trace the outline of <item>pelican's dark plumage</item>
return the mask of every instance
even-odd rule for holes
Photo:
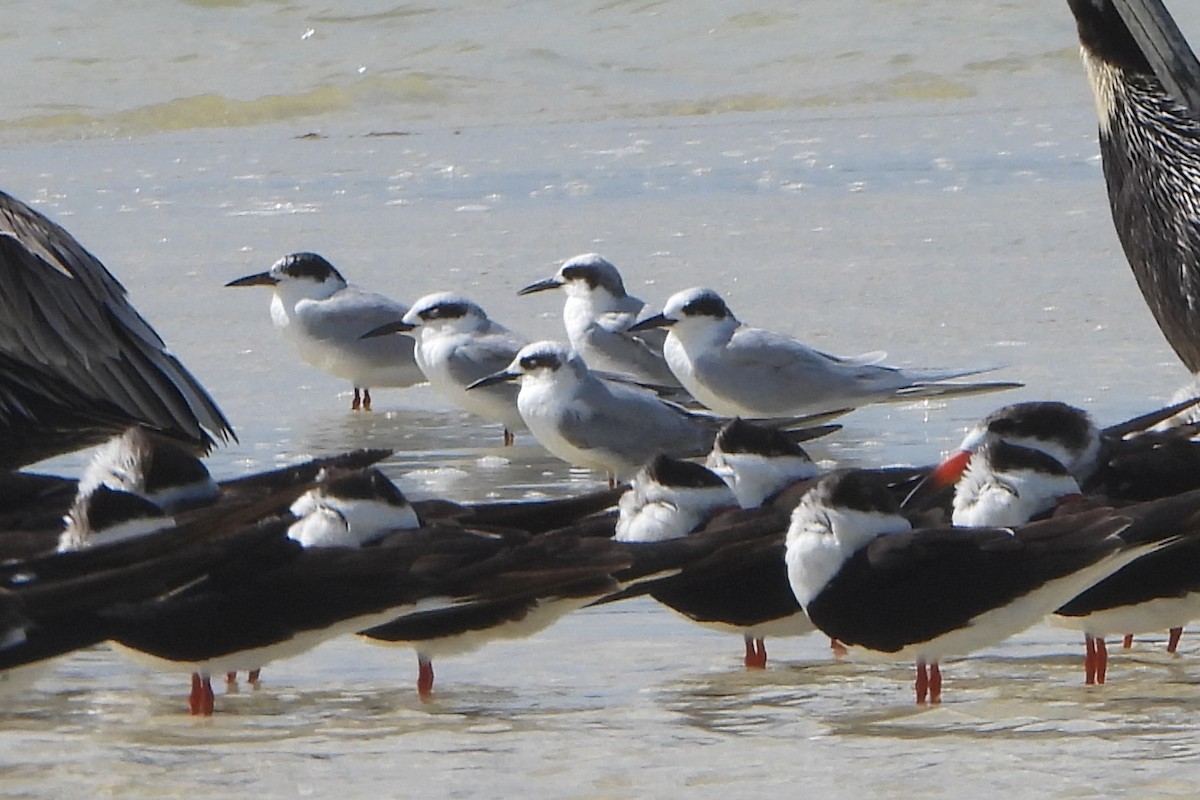
[[[98,443],[136,423],[205,451],[216,441],[235,437],[231,426],[208,393],[168,349],[158,335],[126,299],[126,291],[107,269],[63,228],[20,201],[0,191],[0,470],[9,470]]]
[[[1159,0],[1067,0],[1076,20],[1084,58],[1099,117],[1099,141],[1111,210],[1117,234],[1140,289],[1166,339],[1189,371],[1200,372],[1200,104],[1200,65]]]

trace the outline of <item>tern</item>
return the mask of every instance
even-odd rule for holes
[[[630,331],[645,307],[644,301],[627,293],[619,270],[610,262],[595,252],[569,258],[553,276],[524,287],[517,294],[524,295],[561,288],[566,296],[563,308],[563,319],[570,344],[593,369],[628,375],[639,382],[677,388],[679,384],[663,356],[663,333],[651,329],[637,334]]]
[[[711,411],[731,417],[765,418],[815,413],[887,401],[899,401],[996,391],[1021,386],[1012,382],[958,383],[943,382],[989,370],[910,370],[876,364],[880,353],[851,359],[832,356],[813,349],[791,337],[743,325],[714,290],[695,288],[672,294],[661,313],[635,324],[632,331],[665,326],[670,330],[663,350],[668,364],[685,389]]]
[[[413,340],[406,336],[362,339],[363,334],[379,326],[403,317],[408,307],[383,295],[350,284],[328,260],[310,251],[287,255],[276,262],[269,271],[246,276],[226,283],[228,287],[268,286],[274,289],[270,309],[273,323],[296,347],[303,360],[327,373],[351,382],[354,388],[352,410],[369,410],[371,406],[370,387],[410,387],[426,380],[415,362]]]
[[[517,404],[522,418],[536,440],[552,454],[575,466],[607,471],[611,482],[632,477],[641,466],[660,454],[681,458],[701,456],[708,453],[718,430],[727,420],[690,412],[664,400],[651,391],[632,385],[605,381],[592,374],[584,360],[566,344],[542,340],[523,347],[506,369],[484,378],[467,387],[470,391],[508,381],[520,381]]]
[[[441,292],[423,296],[400,318],[369,331],[364,337],[371,338],[389,333],[416,331],[416,344],[414,352],[416,363],[433,389],[468,412],[503,425],[505,446],[513,443],[513,432],[525,428],[517,407],[517,387],[510,384],[496,384],[469,393],[466,388],[476,381],[505,368],[527,341],[490,319],[482,307],[460,294]]]

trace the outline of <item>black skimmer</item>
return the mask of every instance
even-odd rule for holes
[[[735,418],[719,432],[705,464],[725,480],[735,492],[742,507],[748,509],[766,506],[789,515],[821,472],[801,446],[780,431]],[[802,635],[815,630],[792,593],[783,562],[784,544],[782,536],[770,550],[761,546],[753,558],[743,558],[734,573],[722,580],[722,588],[714,592],[729,592],[740,586],[754,586],[755,590],[741,598],[742,609],[736,612],[738,619],[751,622],[746,629],[746,665],[750,668],[764,668],[767,660],[764,635]],[[897,467],[875,471],[899,497],[908,493],[908,487],[922,478],[926,470]],[[692,609],[710,619],[721,620],[720,613],[701,607]],[[837,657],[845,656],[845,649],[834,639],[830,639],[831,648]],[[738,607],[738,601],[724,601],[730,610]],[[702,604],[708,601],[702,596],[697,598]]]
[[[1105,636],[1170,629],[1168,651],[1174,653],[1185,624],[1200,615],[1200,540],[1190,536],[1169,547],[1148,553],[1095,584],[1059,608],[1050,619],[1052,623],[1082,631],[1085,639],[1085,683],[1105,684],[1108,656]],[[1107,499],[1085,499],[1076,481],[1062,465],[1042,451],[997,440],[980,446],[972,455],[964,475],[956,486],[954,524],[972,526],[1014,526],[1052,513],[1063,514]],[[1200,493],[1193,491],[1166,498],[1120,506],[1119,513],[1134,520],[1134,524],[1187,533],[1200,525]]]
[[[641,578],[609,601],[643,593],[701,626],[742,635],[745,646],[744,665],[749,669],[766,668],[765,636],[802,635],[814,631],[791,592],[783,562],[783,537],[787,522],[787,511],[774,506],[738,511],[735,494],[715,472],[697,464],[659,456],[640,471],[620,503],[614,539],[627,543],[631,552],[676,541],[700,544],[699,557],[692,555],[662,577]]]
[[[1168,630],[1167,653],[1176,653],[1185,625],[1200,616],[1200,543],[1187,539],[1168,549],[1143,556],[1060,607],[1050,621],[1082,631],[1085,637],[1085,683],[1103,684],[1106,680],[1108,655],[1105,636],[1124,634],[1124,647],[1130,648],[1134,633]],[[1188,510],[1183,504],[1196,501],[1193,492],[1178,497],[1146,502],[1145,507],[1167,506],[1170,511],[1181,513]],[[1139,509],[1126,507],[1121,513],[1134,514]],[[1179,503],[1181,508],[1170,509],[1172,501]]]
[[[639,471],[618,504],[618,514],[613,540],[630,543],[653,542],[682,537],[705,524],[721,511],[739,508],[736,495],[718,475],[700,464],[671,458],[660,454]]]
[[[1048,515],[1061,505],[1083,497],[1078,481],[1061,463],[1043,451],[998,440],[984,444],[975,449],[955,487],[951,523],[960,527],[1015,527]]]
[[[203,387],[165,346],[161,338],[129,302],[124,288],[111,273],[64,229],[19,200],[0,192],[0,351],[0,470],[10,470],[100,442],[134,423],[176,439],[199,452],[235,436],[232,427]]]
[[[123,550],[110,544],[143,537],[156,530],[178,525],[190,532],[166,541],[184,541],[211,536],[216,541],[224,540],[225,532],[287,513],[288,507],[317,477],[330,471],[376,461],[389,451],[364,451],[340,455],[231,481],[219,487],[197,457],[171,440],[140,428],[131,428],[98,448],[77,486],[77,494],[62,517],[67,526],[60,531],[4,531],[4,572],[19,576],[28,573],[31,563],[38,563],[37,573],[44,578],[54,577],[64,564],[76,563],[64,552],[62,560],[45,565],[29,558],[52,551],[56,542],[60,552],[102,546],[105,552],[125,554],[129,561],[107,563],[104,568],[135,567],[139,560],[155,557],[146,544]],[[56,491],[48,498],[37,493],[21,498],[37,506],[48,506],[58,511],[63,498],[58,488],[71,482],[55,482]],[[166,505],[176,517],[168,516],[151,498]],[[14,551],[10,539],[15,539],[28,552]],[[45,518],[44,511],[33,511],[32,518]],[[97,564],[98,555],[83,563]]]
[[[162,508],[140,496],[123,490],[116,490],[104,485],[99,485],[79,496],[64,519],[65,524],[57,548],[59,552],[72,551],[146,535],[175,525],[175,520],[164,512]]]
[[[134,494],[169,512],[212,504],[220,497],[221,489],[202,461],[191,452],[169,439],[138,426],[132,426],[119,436],[115,436],[97,448],[79,481],[77,494],[86,495],[95,487],[100,485]]]
[[[362,547],[393,531],[420,527],[421,521],[403,493],[380,470],[371,468],[329,477],[305,493],[293,503],[290,510],[298,519],[289,529],[289,537],[307,547]]]
[[[258,547],[266,533],[250,522],[272,509],[265,505],[228,509],[190,526],[174,526],[161,511],[140,497],[99,485],[88,495],[78,498],[71,510],[64,542],[66,549],[24,559],[9,559],[0,564],[0,602],[9,628],[0,635],[0,671],[35,663],[112,638],[124,628],[123,619],[139,606],[155,607],[163,598],[205,578],[209,571]]]
[[[806,482],[819,475],[819,468],[802,447],[780,431],[735,418],[720,429],[706,460],[706,466],[722,478],[734,492],[741,507],[752,508],[775,501],[785,489],[798,483]]]
[[[707,461],[712,473],[693,464],[661,458],[642,470],[620,505],[621,513],[632,518],[618,522],[618,536],[623,527],[642,538],[662,540],[685,535],[734,536],[735,531],[755,534],[718,550],[715,555],[688,564],[676,575],[627,590],[623,595],[648,593],[664,605],[705,627],[742,634],[745,646],[744,665],[749,669],[763,669],[767,664],[766,637],[805,635],[815,630],[792,593],[784,563],[784,538],[789,514],[818,475],[818,469],[805,452],[783,432],[735,418],[720,430]],[[729,511],[728,495],[715,485],[714,474],[722,478],[738,498],[742,511]],[[886,471],[889,484],[911,480],[913,470]],[[831,639],[831,648],[837,656],[845,653],[840,644]]]
[[[553,595],[560,586],[590,578],[611,587],[607,574],[627,562],[613,558],[601,540],[591,539],[575,550],[552,551],[523,534],[503,535],[451,526],[437,526],[393,532],[369,547],[323,546],[303,547],[287,535],[294,519],[263,523],[270,533],[257,547],[197,582],[149,606],[143,604],[122,617],[123,626],[111,637],[135,658],[161,668],[185,671],[193,674],[192,713],[208,714],[214,710],[210,675],[257,669],[273,660],[302,653],[327,639],[394,623],[410,615],[420,619],[474,607],[491,608],[515,598]],[[313,512],[330,524],[345,524],[345,518],[326,505]],[[348,533],[327,538],[344,542]]]
[[[414,340],[406,335],[363,339],[362,335],[380,326],[403,317],[409,307],[379,293],[368,291],[348,282],[328,260],[315,253],[302,252],[290,254],[278,260],[269,271],[250,275],[227,282],[227,287],[268,286],[273,290],[270,312],[274,326],[293,344],[304,361],[331,375],[351,382],[354,388],[352,410],[371,410],[370,387],[409,387],[426,380],[414,359]]]
[[[494,641],[526,638],[540,632],[568,614],[617,589],[615,574],[628,567],[629,559],[602,536],[549,536],[517,537],[516,546],[499,555],[481,555],[478,565],[463,565],[465,575],[477,574],[482,567],[512,574],[499,592],[465,586],[463,590],[472,600],[452,607],[403,614],[385,623],[358,632],[372,644],[393,644],[415,648],[418,658],[417,695],[424,701],[431,699],[434,681],[433,659],[468,653]],[[435,546],[429,545],[428,560],[464,558],[457,545],[452,552],[435,526]],[[478,531],[472,535],[484,537],[489,547],[513,535]],[[509,566],[504,563],[518,553],[521,560]],[[453,528],[459,537],[468,529]]]
[[[470,507],[447,508],[445,501],[421,504],[432,516],[424,520],[394,485],[375,469],[324,482],[298,499],[291,509],[302,518],[289,528],[289,537],[310,547],[383,547],[424,541],[432,530],[442,536],[423,558],[432,564],[477,555],[506,570],[503,560],[512,554],[493,550],[501,542],[521,546],[521,558],[528,562],[528,584],[496,597],[481,596],[454,606],[403,614],[359,632],[366,640],[378,644],[397,644],[415,648],[418,656],[418,696],[423,700],[431,699],[434,680],[433,659],[470,652],[491,641],[528,637],[617,586],[610,573],[628,566],[628,560],[603,538],[559,536],[544,539],[513,527],[464,527],[460,520],[476,516]],[[552,502],[558,523],[565,525],[595,512],[597,499],[592,496],[573,503]],[[510,522],[522,520],[514,504],[505,504],[496,515]],[[479,514],[486,517],[491,509],[480,505]],[[527,501],[530,507],[546,505]],[[457,546],[458,553],[443,549]]]
[[[956,484],[970,460],[973,452],[984,444],[997,441],[1041,451],[1066,468],[1088,495],[1102,495],[1115,502],[1145,501],[1173,495],[1200,487],[1200,443],[1195,424],[1161,427],[1163,423],[1192,408],[1198,401],[1194,398],[1100,429],[1085,410],[1057,401],[1030,401],[1003,406],[982,419],[968,430],[957,450],[931,471],[905,502],[906,508],[919,509],[937,504],[948,490]]]
[[[68,514],[73,504],[99,486],[137,495],[184,521],[197,510],[216,505],[242,505],[279,496],[274,513],[282,513],[295,496],[295,487],[312,484],[324,473],[337,473],[362,469],[389,456],[392,451],[379,449],[352,451],[331,456],[318,457],[293,465],[256,473],[215,483],[201,460],[170,438],[133,426],[97,448],[79,481],[53,476],[18,472],[0,473],[0,559],[25,558],[53,551],[59,542],[64,514]]]
[[[1067,0],[1076,21],[1086,71],[1094,95],[1099,123],[1099,145],[1115,229],[1142,294],[1165,338],[1190,372],[1200,372],[1200,200],[1200,186],[1195,177],[1200,168],[1200,65],[1160,0]]]
[[[460,504],[445,500],[414,500],[413,505],[419,517],[427,522],[440,521],[453,521],[466,526],[514,528],[536,534],[543,533],[576,524],[588,517],[602,514],[615,506],[628,487],[622,485],[562,498],[534,500],[496,501],[477,503]]]
[[[940,661],[995,644],[1029,627],[1104,578],[1139,557],[1177,541],[1178,528],[1141,524],[1108,508],[1062,516],[1013,528],[913,528],[886,485],[870,472],[844,471],[822,476],[794,510],[787,536],[787,563],[790,582],[798,601],[816,626],[845,645],[875,657],[916,661],[916,702],[941,702]]]

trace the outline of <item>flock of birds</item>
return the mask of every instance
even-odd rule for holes
[[[1083,410],[1053,401],[1006,405],[970,428],[957,452],[936,466],[821,471],[801,443],[839,429],[828,421],[864,404],[996,391],[1019,384],[961,380],[985,370],[906,370],[883,365],[878,353],[846,359],[813,350],[793,338],[742,324],[717,292],[702,287],[677,292],[654,314],[626,292],[618,270],[597,254],[580,255],[520,293],[562,290],[568,343],[523,341],[463,295],[439,292],[405,305],[352,285],[321,255],[299,252],[229,286],[269,286],[272,319],[308,362],[354,384],[354,411],[371,409],[371,388],[426,383],[469,412],[502,425],[505,445],[525,431],[557,458],[607,474],[610,488],[556,500],[465,504],[446,499],[410,500],[376,467],[390,453],[364,449],[217,483],[201,456],[235,433],[215,403],[129,303],[118,281],[66,231],[16,198],[0,193],[0,685],[15,691],[61,655],[105,641],[134,659],[191,675],[190,712],[214,712],[213,676],[256,681],[263,666],[343,634],[416,650],[421,698],[433,692],[433,659],[543,629],[574,609],[646,595],[700,624],[742,635],[748,669],[766,666],[765,637],[823,632],[835,653],[914,662],[917,703],[939,703],[942,661],[985,648],[1046,619],[1084,633],[1086,683],[1105,683],[1109,637],[1167,630],[1172,653],[1186,624],[1200,616],[1200,452],[1192,398],[1101,430]],[[1195,163],[1200,157],[1200,125],[1180,91],[1190,51],[1158,0],[1071,0],[1101,116],[1101,144],[1117,228],[1155,316],[1186,365],[1200,329],[1187,321],[1198,269]],[[78,481],[21,470],[41,459],[90,446],[98,448]]]

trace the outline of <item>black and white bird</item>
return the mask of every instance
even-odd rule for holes
[[[504,444],[513,444],[513,432],[525,429],[516,402],[518,387],[503,382],[470,392],[466,388],[476,381],[506,368],[527,341],[488,317],[480,305],[460,294],[449,292],[440,292],[420,297],[403,317],[368,332],[365,336],[371,338],[385,334],[414,332],[416,343],[414,354],[417,365],[434,390],[468,412],[504,426]]]
[[[175,520],[154,503],[136,494],[102,485],[97,485],[80,495],[64,519],[64,527],[60,536],[58,548],[60,552],[72,551],[146,535],[175,525]]]
[[[1106,636],[1170,630],[1168,652],[1175,653],[1184,625],[1200,616],[1200,540],[1190,536],[1169,547],[1146,554],[1092,586],[1059,608],[1049,619],[1050,623],[1082,631],[1085,642],[1085,683],[1105,684],[1108,658]],[[955,489],[953,524],[967,526],[1018,526],[1028,521],[1108,502],[1108,498],[1085,498],[1072,474],[1047,452],[999,440],[983,444],[972,452],[965,471]],[[1195,491],[1156,500],[1120,505],[1118,512],[1141,523],[1184,533],[1197,528],[1200,503]]]
[[[270,310],[273,325],[293,344],[304,361],[331,375],[349,381],[354,387],[353,410],[371,408],[370,388],[413,386],[426,380],[414,358],[414,341],[405,335],[362,339],[362,334],[403,317],[409,307],[390,298],[349,283],[329,261],[314,252],[299,252],[282,257],[266,272],[249,275],[229,282],[226,287],[269,286],[273,292]]]
[[[783,559],[787,512],[771,507],[736,514],[737,496],[719,476],[699,464],[659,456],[639,472],[626,495],[622,497],[614,539],[632,545],[668,542],[685,537],[708,537],[717,544],[715,552],[700,559],[688,560],[676,574],[654,580],[650,586],[638,588],[662,604],[694,622],[708,628],[741,635],[745,646],[744,664],[749,670],[767,667],[766,637],[806,635],[814,630],[790,591]],[[747,531],[756,531],[747,539],[735,538]],[[719,542],[723,535],[729,539],[723,547]]]
[[[477,628],[497,626],[496,609],[522,608],[528,617],[541,601],[589,585],[589,600],[614,588],[610,573],[628,564],[604,539],[555,540],[552,548],[520,532],[500,534],[454,526],[430,526],[392,531],[364,546],[350,545],[363,534],[350,532],[346,514],[323,502],[312,507],[311,517],[321,524],[346,530],[308,534],[310,547],[299,543],[293,517],[265,521],[253,527],[262,533],[255,546],[211,569],[206,576],[153,602],[124,612],[110,638],[135,660],[160,669],[191,673],[193,689],[188,703],[193,714],[210,715],[214,709],[211,675],[254,671],[274,660],[298,655],[333,637],[360,632],[372,639],[385,638],[396,625],[427,626],[430,621],[471,619]],[[204,524],[195,519],[179,529]]]
[[[1194,397],[1100,429],[1085,410],[1059,401],[1029,401],[1003,406],[969,427],[957,449],[929,472],[929,480],[917,492],[922,496],[910,505],[934,502],[940,491],[955,484],[974,454],[981,446],[998,441],[1043,452],[1066,468],[1086,494],[1099,495],[1118,503],[1158,499],[1200,487],[1200,443],[1195,425],[1160,427],[1162,423],[1193,407],[1197,401]]]
[[[564,617],[618,588],[614,574],[629,566],[626,556],[604,537],[563,535],[525,537],[452,527],[448,532],[436,526],[393,538],[429,537],[427,544],[413,543],[428,550],[419,563],[462,560],[463,592],[469,599],[444,609],[418,609],[359,632],[362,638],[376,645],[398,645],[414,649],[418,657],[417,695],[423,700],[431,699],[434,683],[433,660],[468,653],[493,642],[528,638],[546,629]],[[467,580],[472,574],[479,575],[477,585]],[[465,562],[474,557],[474,566]]]
[[[102,486],[136,495],[167,511],[175,511],[206,505],[216,501],[222,491],[203,461],[171,440],[134,425],[97,448],[78,482],[77,496],[89,495],[95,487]]]
[[[811,480],[819,474],[819,468],[804,449],[782,431],[735,418],[719,429],[705,465],[722,478],[734,492],[741,508],[754,508],[777,499],[785,490]]]
[[[914,528],[900,512],[896,498],[877,477],[868,472],[844,471],[822,476],[793,512],[787,536],[787,573],[796,598],[817,627],[852,650],[878,658],[915,660],[917,703],[941,701],[941,661],[993,645],[1029,627],[1104,578],[1138,558],[1175,542],[1180,537],[1177,527],[1142,524],[1109,509],[1059,516],[1015,528]]]
[[[567,259],[553,276],[524,287],[517,294],[524,295],[560,288],[566,296],[562,316],[569,342],[592,369],[627,375],[640,382],[659,386],[678,387],[679,383],[666,362],[662,350],[665,337],[661,331],[651,330],[635,333],[630,331],[646,307],[642,300],[627,293],[620,273],[610,261],[595,253],[586,253]]]
[[[379,547],[368,553],[357,547],[304,547],[287,536],[290,520],[282,519],[260,525],[269,535],[259,546],[199,581],[151,606],[142,607],[127,615],[125,624],[112,638],[131,659],[158,669],[192,674],[191,713],[210,716],[214,709],[211,676],[254,671],[277,659],[298,655],[327,640],[393,619],[404,610],[452,605],[456,599],[442,594],[436,582],[411,573],[417,552]]]
[[[660,454],[639,470],[618,503],[618,517],[613,538],[617,541],[633,543],[659,541],[681,537],[704,525],[718,512],[738,507],[737,497],[724,480],[707,468],[699,464],[672,458]]]
[[[6,471],[99,443],[135,423],[177,440],[198,452],[234,437],[233,428],[204,388],[166,347],[161,338],[129,302],[124,288],[111,273],[66,230],[11,195],[0,192],[0,470]]]
[[[26,639],[34,631],[39,636],[30,653],[22,650],[0,656],[0,668],[43,651],[49,657],[67,652],[70,642],[80,647],[119,637],[128,630],[130,615],[152,614],[170,597],[210,578],[214,569],[222,572],[224,564],[237,563],[256,551],[263,538],[256,521],[281,510],[277,498],[195,512],[191,522],[182,525],[149,500],[99,482],[76,498],[65,518],[57,552],[5,560],[0,566],[0,587],[19,596],[31,625],[25,629]]]
[[[419,527],[421,522],[415,510],[403,493],[379,469],[371,468],[335,475],[320,475],[316,486],[304,493],[291,505],[290,512],[298,518],[289,528],[288,537],[307,547],[360,547],[371,544],[391,532]]]
[[[464,584],[464,600],[450,606],[410,610],[358,632],[372,644],[399,645],[415,649],[418,659],[417,695],[424,701],[433,697],[434,659],[467,653],[494,641],[529,637],[617,586],[610,573],[628,566],[625,557],[604,538],[572,538],[566,534],[547,541],[515,528],[474,528],[457,523],[444,504],[420,503],[433,514],[443,513],[442,520],[422,520],[403,494],[379,470],[366,470],[323,481],[292,504],[292,511],[301,518],[289,528],[288,536],[306,546],[375,549],[425,546],[428,551],[413,564],[418,570],[443,568],[443,562],[463,564],[465,577],[473,568],[482,581],[504,582],[499,576],[503,570],[527,569],[523,586],[518,578],[504,591],[493,590],[493,596]],[[566,525],[594,512],[589,502],[554,504],[559,525]],[[510,522],[521,518],[516,509],[511,509]],[[487,516],[489,509],[478,506],[478,516]],[[460,506],[463,518],[475,512]],[[475,567],[466,567],[472,557],[479,559]],[[525,506],[543,505],[531,500]]]
[[[117,636],[126,627],[128,616],[156,606],[167,596],[203,579],[222,564],[255,550],[264,535],[258,527],[225,515],[216,527],[212,518],[196,526],[163,526],[164,517],[139,498],[124,506],[114,495],[126,494],[101,487],[90,497],[98,502],[94,508],[81,508],[72,523],[87,544],[82,548],[7,561],[0,565],[0,692],[17,689],[44,670],[51,659]],[[129,536],[109,537],[114,528],[140,519],[159,529]]]
[[[159,563],[162,574],[145,582],[143,593],[125,596],[144,601],[137,609],[138,616],[157,617],[169,596],[190,591],[184,584],[213,580],[203,570],[221,561],[246,558],[245,569],[264,562],[252,554],[262,541],[255,529],[260,520],[281,518],[295,499],[324,470],[345,470],[380,459],[387,451],[363,451],[334,456],[216,484],[200,460],[172,440],[135,426],[98,447],[79,482],[65,482],[77,490],[73,500],[61,513],[63,524],[56,530],[4,530],[2,572],[9,588],[27,595],[46,585],[56,590],[69,580],[81,586],[77,620],[66,615],[64,603],[55,604],[53,628],[76,637],[82,647],[93,642],[82,634],[117,639],[131,634],[127,614],[114,612],[100,619],[101,606],[85,607],[84,600],[115,569],[135,581]],[[62,503],[57,493],[17,498],[35,507],[26,514],[9,518],[42,520]],[[209,676],[198,672],[193,679],[193,708],[212,708]],[[39,632],[47,628],[46,614],[30,612]],[[89,565],[96,574],[87,574],[71,565]],[[159,542],[173,543],[175,552],[164,552]],[[70,636],[51,639],[62,647]],[[236,541],[245,549],[232,550]]]
[[[311,484],[325,471],[341,472],[362,469],[392,454],[387,450],[361,450],[314,458],[300,463],[215,482],[202,461],[172,439],[135,426],[113,437],[95,449],[79,480],[26,473],[0,474],[0,560],[20,559],[52,552],[61,544],[64,517],[76,512],[80,501],[100,488],[134,495],[182,521],[213,506],[232,507],[266,504],[264,513],[285,514],[299,487]]]
[[[634,332],[663,326],[669,330],[663,349],[668,365],[685,389],[711,411],[730,417],[771,418],[849,409],[875,402],[915,400],[1003,390],[1021,386],[1010,382],[953,383],[948,380],[991,370],[923,370],[895,368],[880,364],[882,352],[852,358],[836,357],[817,351],[789,336],[743,325],[714,290],[695,287],[670,296],[662,313],[645,319],[633,326]]]
[[[953,525],[963,527],[1015,527],[1050,514],[1062,504],[1083,497],[1078,481],[1056,458],[1040,450],[999,440],[976,447],[955,487],[951,520]]]

